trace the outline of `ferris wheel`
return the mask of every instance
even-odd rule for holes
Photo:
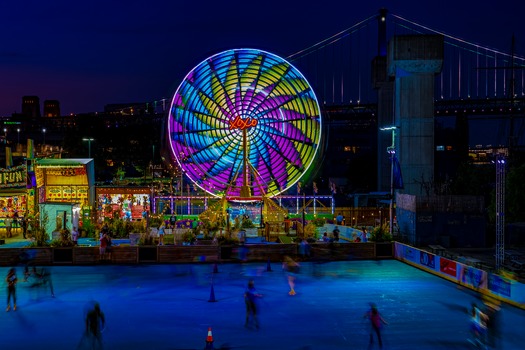
[[[313,90],[302,74],[286,60],[268,52],[254,49],[236,49],[222,52],[206,59],[189,72],[174,94],[171,104],[168,119],[169,142],[172,154],[185,174],[194,184],[213,196],[248,199],[252,197],[275,196],[285,191],[299,181],[315,159],[321,137],[321,117],[319,105]]]

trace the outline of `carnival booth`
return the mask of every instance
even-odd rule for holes
[[[98,219],[101,223],[106,218],[119,218],[131,221],[137,221],[149,215],[150,209],[150,202],[151,188],[147,187],[111,187],[97,187],[96,191]]]
[[[66,229],[70,230],[74,227],[79,227],[82,217],[80,213],[84,210],[89,210],[93,207],[95,195],[94,178],[94,164],[93,159],[39,159],[35,161],[35,173],[41,224],[46,227],[47,234],[62,229]]]
[[[18,219],[26,215],[28,197],[28,193],[26,187],[26,165],[22,165],[12,168],[0,169],[0,227],[5,227],[6,219],[10,218],[12,222],[12,227],[16,230],[18,227]]]

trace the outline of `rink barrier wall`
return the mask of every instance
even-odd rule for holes
[[[525,285],[515,280],[448,258],[402,243],[394,242],[394,257],[398,260],[443,278],[464,287],[468,288],[485,295],[520,308],[525,310]]]
[[[231,246],[204,245],[182,246],[177,245],[149,246],[129,246],[125,245],[112,247],[111,255],[100,256],[99,247],[95,246],[28,248],[0,248],[0,266],[12,266],[25,263],[28,258],[35,265],[91,265],[101,263],[124,264],[153,263],[177,263],[235,261],[242,260],[246,262],[267,261],[282,261],[284,255],[305,259],[318,260],[384,259],[393,258],[393,242],[379,243],[370,242],[364,243],[319,243],[310,243],[308,252],[302,252],[297,244],[248,244],[244,246],[235,245]]]

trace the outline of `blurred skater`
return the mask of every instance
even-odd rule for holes
[[[78,345],[77,349],[82,349],[96,350],[103,349],[102,331],[104,330],[105,326],[105,318],[104,314],[101,310],[98,302],[95,302],[92,306],[88,311],[85,318],[85,332],[80,344]]]
[[[370,337],[369,344],[372,345],[374,341],[374,333],[376,334],[378,341],[379,347],[382,348],[382,341],[381,332],[382,324],[388,324],[383,318],[379,312],[376,305],[372,302],[370,305],[370,310],[365,313],[364,318],[367,318],[370,322]]]
[[[471,343],[476,347],[485,349],[487,344],[486,338],[487,334],[487,315],[478,307],[476,303],[472,303],[471,308],[469,313],[470,319],[470,331],[472,338],[467,340]]]
[[[487,331],[487,343],[490,348],[495,349],[499,349],[500,324],[500,320],[499,313],[501,309],[497,300],[487,300],[484,302],[485,306],[485,313],[487,317],[486,321]]]
[[[254,281],[250,280],[244,294],[245,303],[246,307],[246,312],[245,327],[248,327],[250,323],[250,317],[253,321],[253,323],[258,330],[259,328],[259,323],[257,317],[257,308],[256,299],[263,296],[257,292],[254,285]]]
[[[32,269],[28,269],[25,273],[25,277],[24,281],[28,281],[31,282],[30,287],[50,287],[51,296],[54,298],[55,297],[53,285],[50,271],[45,266],[39,269],[33,265]]]
[[[10,310],[11,306],[10,302],[12,297],[13,301],[13,309],[15,312],[17,308],[16,303],[16,287],[17,279],[16,272],[15,268],[10,268],[6,277],[7,287],[8,290],[7,295],[7,305],[6,312]]]
[[[299,269],[300,265],[288,256],[284,256],[283,268],[287,276],[288,283],[290,288],[289,295],[294,295],[296,294],[295,289],[295,283],[296,277],[299,272]]]

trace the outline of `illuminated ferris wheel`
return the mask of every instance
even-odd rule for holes
[[[315,94],[303,75],[293,66],[282,58],[264,51],[252,49],[236,49],[222,52],[206,59],[189,72],[174,94],[168,119],[168,128],[171,152],[186,175],[199,187],[213,196],[246,199],[253,197],[274,196],[285,191],[296,183],[312,164],[319,146],[321,135],[321,113]]]

